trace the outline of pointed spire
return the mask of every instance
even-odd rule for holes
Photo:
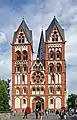
[[[58,29],[60,33],[63,40],[65,39],[64,36],[64,29],[62,29],[62,28],[57,20],[55,16],[54,17],[47,30],[46,31],[46,35],[45,33],[46,37],[46,40],[48,40],[49,35],[52,30],[54,26],[55,25]]]
[[[30,30],[26,23],[24,19],[24,17],[23,15],[22,21],[17,30],[14,34],[14,38],[16,36],[19,29],[23,28],[23,29],[26,34],[26,36],[28,40],[31,44],[33,44],[32,35],[32,30]]]
[[[40,43],[42,39],[44,41],[43,29],[43,26],[42,29],[40,39]]]
[[[24,19],[24,15],[21,23],[20,26],[22,26],[24,30],[29,41],[32,43],[32,32],[27,25]]]
[[[43,64],[44,64],[44,38],[43,31],[43,27],[42,29],[40,39],[38,51],[37,55],[37,59],[38,57]]]

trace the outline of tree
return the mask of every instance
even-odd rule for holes
[[[73,108],[77,107],[77,105],[75,101],[76,101],[77,97],[77,95],[72,93],[73,94],[68,95],[68,99],[67,104],[69,109],[70,107]]]
[[[0,111],[8,111],[10,107],[9,104],[10,95],[9,92],[10,88],[9,90],[10,85],[9,87],[9,81],[1,80],[0,81]]]

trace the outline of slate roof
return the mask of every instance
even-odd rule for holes
[[[39,58],[39,59],[44,66],[45,54],[45,47],[44,38],[43,31],[42,29],[41,33],[39,45],[38,49],[37,58]]]
[[[21,25],[25,31],[28,39],[31,43],[32,41],[32,30],[30,30],[24,20],[23,18]]]
[[[55,25],[58,29],[63,40],[65,40],[64,32],[64,28],[63,30],[59,23],[55,17],[54,15],[54,17],[48,28],[45,32],[45,37],[46,41],[47,41],[51,31],[52,31],[52,30]]]
[[[25,19],[23,19],[19,27],[20,27],[21,25],[24,30],[27,36],[27,40],[28,39],[30,43],[33,43],[32,38],[32,30],[29,29],[25,21],[23,20]],[[14,38],[16,36],[18,29],[15,33],[14,31]]]

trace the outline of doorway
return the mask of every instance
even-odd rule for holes
[[[40,112],[41,108],[41,101],[37,101],[36,104],[36,110],[37,108]]]
[[[44,99],[40,97],[35,97],[32,101],[32,110],[36,109],[40,110],[39,111],[44,109]]]

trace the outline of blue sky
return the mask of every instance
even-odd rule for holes
[[[16,8],[22,5],[23,4],[27,4],[32,2],[30,1],[33,1],[34,3],[35,0],[0,0],[0,6],[6,6],[6,5],[13,8],[13,7]]]
[[[77,0],[53,0],[55,1],[51,0],[0,0],[0,78],[3,79],[11,78],[11,47],[10,43],[12,43],[14,30],[15,32],[22,21],[23,15],[26,22],[30,29],[32,29],[33,36],[34,54],[34,59],[36,56],[37,50],[36,41],[38,46],[38,43],[40,38],[40,34],[42,26],[43,26],[44,31],[46,30],[52,20],[55,15],[57,19],[62,27],[63,29],[64,27],[65,33],[66,47],[66,54],[67,72],[67,82],[68,92],[70,93],[72,92],[77,93],[77,54]]]

